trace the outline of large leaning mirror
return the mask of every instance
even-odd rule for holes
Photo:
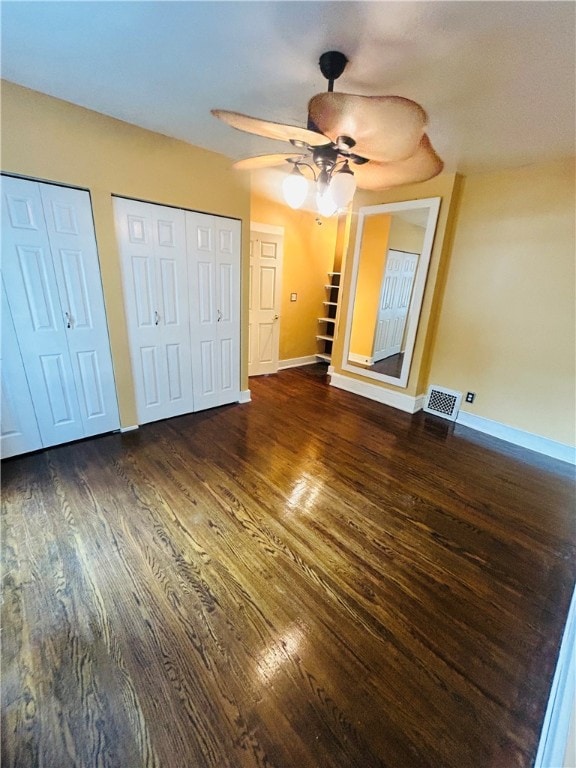
[[[343,369],[401,387],[407,386],[431,252],[440,204],[440,198],[425,199],[363,207],[359,209],[357,234],[353,259],[349,304],[345,335]]]

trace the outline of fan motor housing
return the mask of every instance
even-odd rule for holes
[[[316,166],[321,170],[331,171],[337,161],[339,153],[337,148],[332,145],[324,145],[313,149],[313,160]]]

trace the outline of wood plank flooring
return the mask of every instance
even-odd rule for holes
[[[319,365],[251,380],[252,403],[215,409],[6,461],[3,465],[2,765],[6,768],[274,767],[279,768],[527,768],[532,765],[576,572],[573,468],[425,415],[410,416],[328,386]]]

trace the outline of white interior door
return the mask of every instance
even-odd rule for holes
[[[92,212],[88,193],[79,190],[49,185],[39,185],[61,306],[64,312],[67,341],[85,437],[119,429],[119,421],[114,374],[110,350],[97,249],[93,227]]]
[[[250,235],[249,347],[249,367],[248,371],[250,376],[277,372],[279,360],[279,324],[281,300],[282,250],[282,235],[272,234],[253,228]]]
[[[4,458],[36,450],[42,448],[42,442],[36,419],[34,407],[7,299],[2,280],[2,320],[0,350],[1,406],[0,419],[0,457]]]
[[[239,221],[200,213],[186,212],[186,229],[188,246],[190,293],[190,317],[195,411],[238,401],[240,394],[240,250],[241,225]]]
[[[6,292],[41,435],[43,445],[47,446],[82,438],[84,431],[66,337],[67,321],[60,302],[43,210],[39,184],[24,180],[4,177],[2,181],[2,243],[3,247],[2,270]]]
[[[382,284],[377,318],[373,354],[373,363],[401,352],[404,334],[418,260],[418,254],[411,253],[390,249],[387,255],[386,268]]]
[[[190,342],[188,281],[184,211],[177,209],[115,197],[114,204],[117,230],[121,256],[126,314],[139,424],[187,413],[194,410]]]

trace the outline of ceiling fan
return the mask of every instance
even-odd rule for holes
[[[322,74],[328,81],[328,92],[315,95],[309,100],[307,128],[273,122],[226,110],[212,109],[212,114],[234,128],[269,138],[290,142],[294,148],[293,152],[261,155],[236,161],[234,168],[250,170],[280,165],[287,162],[293,166],[292,172],[285,180],[285,198],[294,207],[302,206],[307,192],[307,181],[300,170],[304,168],[312,169],[316,181],[320,208],[323,197],[334,210],[349,203],[357,187],[369,190],[380,190],[408,183],[422,182],[439,174],[444,164],[434,150],[426,133],[427,115],[423,108],[414,101],[398,96],[365,96],[333,92],[334,81],[344,72],[348,59],[342,52],[328,51],[320,57],[319,64]],[[291,185],[293,189],[292,203],[288,189]]]

